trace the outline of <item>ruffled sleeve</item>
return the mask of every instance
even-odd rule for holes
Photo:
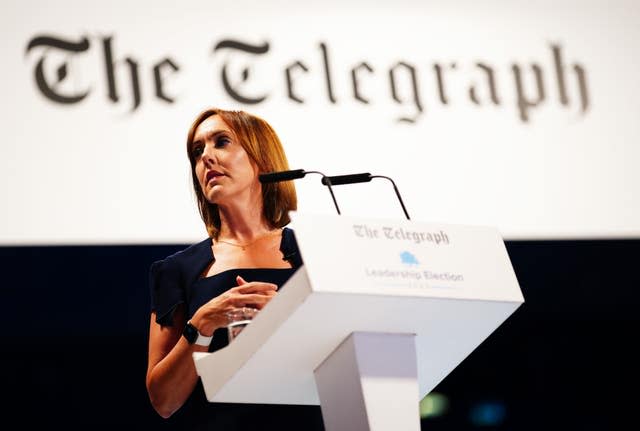
[[[172,326],[174,314],[176,307],[180,304],[185,303],[185,290],[181,278],[179,267],[173,259],[167,258],[154,262],[150,267],[149,276],[151,300],[151,310],[156,312],[156,322],[163,326]]]
[[[172,326],[176,307],[181,304],[188,304],[187,300],[190,296],[188,291],[208,264],[214,260],[211,248],[211,239],[207,238],[202,241],[187,248],[155,262],[150,266],[149,275],[151,302],[151,310],[156,312],[156,322],[163,326]]]

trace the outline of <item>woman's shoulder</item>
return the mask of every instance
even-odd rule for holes
[[[207,238],[199,242],[191,245],[168,256],[164,258],[164,260],[185,261],[207,257],[211,255],[211,238]]]
[[[189,246],[152,263],[151,269],[163,267],[161,268],[177,271],[187,270],[188,271],[199,267],[211,260],[212,255],[211,248],[211,238],[207,238],[199,242]]]
[[[194,283],[202,270],[212,258],[211,247],[211,242],[208,238],[200,242],[178,251],[164,258],[152,263],[149,270],[149,280],[151,296],[151,309],[157,313],[156,321],[163,325],[171,325],[173,320],[173,313],[178,305],[187,301],[186,289]]]
[[[303,264],[295,236],[294,232],[291,228],[284,226],[282,232],[282,239],[280,249],[282,253],[285,260],[290,262],[294,268],[298,268]]]

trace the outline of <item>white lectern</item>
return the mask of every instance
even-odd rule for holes
[[[214,353],[194,353],[195,364],[209,402],[321,405],[325,428],[329,430],[420,430],[419,400],[428,393],[522,304],[524,300],[501,236],[495,228],[417,222],[405,220],[360,219],[338,216],[292,213],[292,224],[304,263],[271,301],[230,345]]]

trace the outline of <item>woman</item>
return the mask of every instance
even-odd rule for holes
[[[163,418],[180,416],[181,428],[236,429],[252,429],[273,425],[281,429],[322,429],[319,407],[241,405],[208,403],[192,359],[192,353],[198,351],[214,351],[226,345],[227,312],[246,307],[261,309],[273,298],[279,288],[302,263],[292,231],[285,227],[289,222],[288,211],[296,209],[297,199],[292,181],[261,185],[257,177],[260,173],[289,169],[281,143],[275,132],[264,120],[246,113],[209,109],[199,114],[188,131],[187,152],[191,167],[193,184],[202,218],[210,236],[203,241],[153,264],[150,270],[151,297],[152,301],[146,386],[153,407]]]

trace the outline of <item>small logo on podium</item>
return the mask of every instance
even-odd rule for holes
[[[413,254],[408,251],[403,251],[405,252],[400,253],[401,262],[406,265],[414,266],[419,264],[418,260],[417,259]]]

